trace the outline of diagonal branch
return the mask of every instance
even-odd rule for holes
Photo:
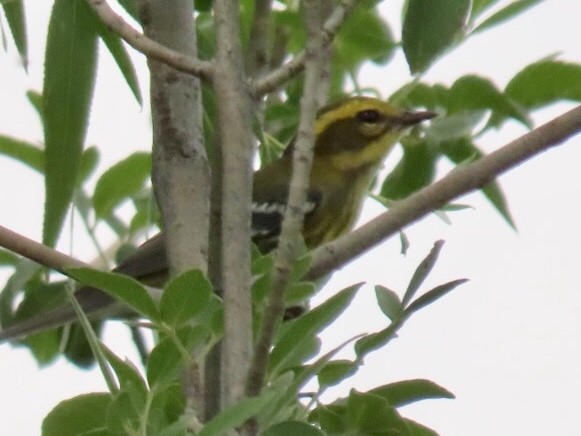
[[[406,199],[396,203],[388,211],[351,233],[314,251],[311,269],[307,274],[306,279],[313,280],[324,276],[342,266],[402,229],[456,198],[484,186],[500,175],[542,152],[560,144],[564,141],[581,132],[581,105],[511,142],[507,145],[473,163],[457,167],[441,180],[411,195]]]
[[[106,0],[86,0],[90,6],[106,26],[118,35],[126,42],[134,48],[149,58],[159,61],[173,67],[178,70],[183,72],[188,73],[205,80],[211,80],[213,75],[213,65],[209,62],[198,59],[194,57],[169,48],[149,38],[134,28],[119,15],[114,11],[110,7]]]
[[[303,50],[297,54],[294,58],[279,68],[271,72],[267,75],[253,82],[253,95],[263,95],[274,91],[287,81],[303,71],[305,67],[305,51]],[[322,46],[323,49],[330,45],[341,26],[349,15],[357,0],[342,0],[331,13],[321,30]]]

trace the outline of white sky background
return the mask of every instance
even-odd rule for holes
[[[544,435],[572,436],[581,434],[581,357],[580,234],[581,211],[579,207],[581,136],[521,166],[500,179],[519,232],[512,231],[478,193],[459,200],[475,208],[451,214],[452,226],[431,215],[406,232],[412,244],[406,257],[399,255],[399,242],[396,237],[338,273],[325,291],[326,295],[362,279],[368,280],[351,308],[324,337],[330,349],[357,333],[382,329],[387,322],[375,307],[373,285],[380,283],[401,293],[415,268],[438,238],[446,241],[441,257],[424,289],[464,276],[471,281],[413,317],[388,348],[369,356],[351,385],[361,391],[392,381],[427,377],[455,393],[457,400],[431,400],[401,409],[403,414],[435,429],[443,436]],[[550,0],[523,15],[518,21],[483,33],[444,59],[429,72],[425,81],[449,84],[463,74],[473,73],[493,79],[500,88],[526,64],[557,52],[562,59],[581,63],[579,19],[581,3],[571,0]],[[41,419],[60,401],[81,393],[107,389],[98,372],[75,369],[61,360],[40,372],[28,352],[6,345],[0,346],[0,419],[3,435],[39,435]],[[103,154],[100,170],[135,150],[148,148],[151,140],[147,106],[139,108],[106,51],[102,51],[88,144],[98,144]],[[42,141],[41,125],[23,95],[27,89],[41,90],[44,40],[50,2],[28,2],[27,6],[31,49],[29,75],[19,67],[14,49],[0,55],[0,132],[31,141]],[[39,241],[41,235],[43,188],[41,177],[11,160],[0,158],[0,224]],[[360,77],[361,85],[382,86],[386,96],[409,79],[406,65],[400,57],[386,69],[365,68]],[[490,152],[525,132],[521,125],[509,124],[497,135],[491,135],[478,145]],[[124,329],[111,328],[108,335],[118,353],[133,358],[135,352],[120,339]],[[572,107],[562,104],[537,113],[535,119],[540,124]],[[393,26],[401,13],[399,1],[383,4]],[[90,261],[92,254],[77,237],[73,249],[76,256]],[[369,201],[363,221],[382,209]],[[66,234],[60,249],[70,250]],[[134,56],[143,73],[143,57]],[[142,91],[147,94],[146,78],[141,79]],[[352,386],[335,390],[343,395]],[[395,164],[395,154],[386,166]]]

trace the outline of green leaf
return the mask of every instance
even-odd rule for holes
[[[400,299],[398,295],[393,291],[385,287],[380,285],[376,285],[375,288],[376,299],[381,310],[391,321],[398,319],[401,315],[403,311],[403,307]]]
[[[402,33],[403,50],[412,74],[424,72],[441,55],[455,44],[458,39],[464,32],[471,4],[471,0],[442,0],[438,1],[428,0],[409,0],[405,14]]]
[[[396,166],[385,179],[381,188],[380,196],[387,199],[396,200],[404,198],[424,187],[428,185],[434,180],[436,171],[437,155],[433,147],[427,141],[415,140],[411,138],[407,141],[402,141],[403,156]]]
[[[324,436],[325,434],[320,430],[306,423],[299,421],[285,421],[277,424],[271,427],[262,433],[263,436]]]
[[[48,284],[38,278],[39,267],[31,262],[21,260],[17,266],[15,272],[10,278],[2,292],[2,327],[7,327],[29,319],[61,305],[66,301],[65,288],[65,283],[61,281]],[[61,338],[61,331],[54,329],[29,336],[23,341],[34,356],[40,366],[44,366],[54,361],[62,353]],[[11,292],[16,289],[19,291],[24,290],[24,297],[14,313],[6,313],[17,305]]]
[[[103,344],[100,345],[108,361],[115,372],[119,382],[121,390],[126,389],[128,385],[132,385],[141,391],[141,394],[144,398],[147,394],[147,386],[138,369],[131,361],[127,360],[124,361],[117,356],[108,348]]]
[[[162,319],[172,326],[179,327],[186,323],[201,312],[209,300],[213,291],[212,286],[208,280],[200,270],[193,270],[184,273],[172,279],[165,288],[160,304],[160,308]]]
[[[484,12],[495,4],[499,2],[501,0],[473,0],[472,4],[471,13],[471,21],[472,21]]]
[[[384,398],[368,393],[361,393],[353,390],[348,397],[346,411],[346,417],[347,427],[352,435],[356,429],[357,434],[403,435],[407,435],[407,431],[405,423],[397,411]]]
[[[150,417],[148,421],[148,434],[159,436],[183,436],[188,434],[192,420],[195,411],[191,409],[185,410],[186,403],[183,386],[179,383],[175,383],[156,389],[153,393],[153,398],[150,409]]]
[[[451,399],[455,398],[453,394],[444,388],[429,380],[421,379],[415,379],[391,383],[372,389],[369,393],[385,398],[392,406],[397,408],[419,401],[430,399]]]
[[[179,381],[180,375],[186,359],[190,359],[190,353],[201,345],[206,343],[209,337],[209,330],[205,327],[201,325],[184,327],[179,330],[176,338],[166,337],[161,340],[154,348],[150,354],[147,364],[147,379],[152,390],[157,389],[162,386]]]
[[[485,154],[473,144],[470,139],[465,137],[449,141],[441,142],[440,147],[444,154],[453,162],[458,165],[481,158]],[[516,225],[509,210],[507,201],[497,181],[493,181],[484,186],[481,191],[511,227],[516,230]]]
[[[294,372],[291,382],[287,386],[282,395],[277,395],[277,401],[273,401],[271,405],[265,409],[264,415],[270,419],[270,422],[276,422],[277,415],[268,414],[269,411],[278,411],[285,410],[289,404],[296,404],[297,397],[301,388],[314,376],[322,371],[323,369],[337,353],[343,349],[353,341],[362,336],[358,335],[345,341],[333,349],[317,359],[314,363],[297,368],[293,368]],[[277,378],[279,380],[289,374],[288,372]],[[268,385],[271,386],[275,383],[276,379]]]
[[[499,91],[490,80],[480,77],[472,75],[462,77],[456,81],[450,89],[450,94],[448,108],[448,114],[458,113],[464,110],[484,110],[489,109],[493,111],[497,120],[502,120],[506,118],[513,118],[519,121],[527,127],[532,128],[532,122],[529,117],[527,112],[523,111],[514,101]]]
[[[411,303],[405,310],[406,315],[408,316],[417,311],[425,307],[434,302],[448,293],[458,286],[468,281],[467,279],[459,279],[444,284],[436,287],[426,293]]]
[[[131,91],[139,104],[142,105],[143,103],[142,97],[135,68],[131,59],[128,54],[123,42],[119,36],[109,29],[97,15],[93,11],[92,15],[93,23],[101,39],[105,44],[114,59]]]
[[[392,55],[396,46],[391,30],[385,20],[381,18],[376,7],[357,7],[347,19],[334,40],[334,59],[343,70],[354,71],[365,61],[371,61],[375,63],[386,63]]]
[[[27,70],[28,62],[28,49],[27,34],[25,13],[23,0],[14,0],[2,3],[2,7],[13,37],[17,49],[20,55],[21,60],[25,70]]]
[[[328,435],[341,435],[346,434],[346,424],[345,420],[346,416],[346,406],[344,405],[330,404],[332,405],[321,405],[314,410],[309,416],[310,421],[319,423],[322,430]]]
[[[317,375],[318,382],[321,387],[333,386],[341,382],[356,372],[359,366],[358,363],[348,360],[335,360],[326,364]]]
[[[145,288],[136,280],[128,276],[112,272],[101,271],[89,268],[72,268],[67,270],[71,277],[82,283],[102,290],[115,297],[120,299],[129,305],[133,309],[142,315],[153,321],[160,321],[160,314],[156,304]]]
[[[179,380],[180,371],[183,366],[183,356],[175,343],[171,339],[166,337],[159,342],[153,349],[150,354],[147,364],[147,376],[148,382],[152,389]]]
[[[280,369],[285,367],[289,364],[296,364],[295,357],[295,353],[300,350],[301,345],[311,340],[320,331],[339,316],[346,308],[352,300],[362,283],[358,283],[342,290],[317,307],[289,323],[290,325],[277,342],[272,352],[269,364],[271,373],[275,373]]]
[[[486,111],[482,110],[464,110],[448,116],[434,119],[425,131],[426,138],[424,139],[429,143],[434,143],[438,144],[442,142],[465,137],[472,137],[472,133],[476,126],[481,123],[485,116]]]
[[[44,171],[44,151],[35,145],[30,143],[6,136],[0,134],[0,153],[6,156],[14,159],[25,165],[26,165],[42,174]]]
[[[0,249],[0,266],[11,266],[15,267],[17,264],[19,260],[18,256],[12,252],[4,249]]]
[[[391,323],[384,329],[374,333],[364,336],[355,343],[355,350],[358,360],[362,360],[367,354],[384,346],[395,337],[397,331],[403,322],[403,317],[399,321]]]
[[[107,170],[97,182],[93,198],[94,205],[96,214],[101,217],[106,217],[110,215],[115,207],[116,207],[124,200],[140,191],[144,186],[149,177],[151,166],[151,157],[149,153],[143,152],[136,152],[125,159],[117,163]]]
[[[75,397],[61,402],[46,416],[42,424],[42,436],[59,436],[98,435],[107,435],[106,426],[106,422],[107,410],[112,401],[112,396],[108,393],[92,393]]]
[[[409,436],[440,436],[437,432],[421,424],[407,418],[403,418],[404,421],[409,432]]]
[[[564,100],[581,101],[581,65],[553,60],[542,60],[526,67],[511,79],[506,88],[505,93],[516,102],[527,108],[533,109],[545,106],[557,101]]]
[[[139,434],[138,431],[140,423],[140,416],[142,412],[142,404],[135,404],[128,391],[121,391],[116,395],[108,409],[107,418],[105,422],[107,426],[107,435],[134,435]]]
[[[413,298],[421,285],[430,273],[438,258],[440,250],[443,247],[444,241],[440,240],[435,242],[433,247],[427,257],[423,259],[416,269],[412,277],[402,300],[402,307],[406,307]]]
[[[389,101],[398,106],[405,107],[424,107],[433,110],[438,110],[439,108],[448,106],[449,90],[442,85],[438,84],[430,85],[420,82],[412,82],[403,86],[389,97]]]
[[[228,434],[233,429],[239,426],[252,417],[258,414],[262,408],[272,401],[272,395],[262,395],[257,397],[246,398],[236,404],[225,408],[217,415],[206,424],[198,434],[198,436],[220,436]]]
[[[139,15],[138,12],[137,0],[118,0],[118,2],[123,8],[132,18],[138,22],[140,21]]]
[[[477,27],[472,33],[474,34],[498,25],[511,19],[543,1],[544,0],[518,0],[516,1],[512,1],[511,3],[488,18]]]
[[[97,38],[95,29],[92,23],[91,12],[86,2],[73,0],[56,0],[53,6],[48,33],[45,58],[45,70],[43,90],[43,112],[45,116],[45,181],[46,196],[44,222],[43,241],[46,245],[53,246],[56,242],[72,199],[78,176],[82,151],[89,119],[89,111],[94,87],[97,57]]]
[[[299,304],[305,302],[317,292],[317,287],[315,283],[309,282],[301,282],[290,285],[285,293],[285,304],[288,305]]]
[[[308,254],[304,254],[306,255],[301,256],[294,262],[289,279],[289,283],[295,283],[300,281],[309,270],[311,266],[312,262],[312,257]]]
[[[42,124],[44,124],[43,101],[42,94],[33,90],[29,90],[26,92],[26,96],[30,104],[36,112]]]
[[[82,154],[79,172],[79,184],[81,184],[88,179],[95,170],[99,162],[100,155],[97,147],[92,146],[85,149]]]

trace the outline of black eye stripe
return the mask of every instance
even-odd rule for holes
[[[368,109],[360,111],[356,115],[357,119],[362,122],[367,123],[373,124],[377,123],[383,119],[383,118],[382,114],[378,111],[374,109]]]

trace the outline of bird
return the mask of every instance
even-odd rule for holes
[[[368,190],[383,161],[407,129],[436,116],[433,111],[406,111],[377,98],[364,96],[350,96],[324,107],[318,112],[314,125],[315,141],[307,200],[303,208],[304,220],[302,235],[307,249],[311,250],[331,241],[350,231],[359,215]],[[253,187],[251,229],[252,240],[263,254],[276,248],[286,207],[291,176],[294,143],[292,139],[280,158],[264,165],[253,174]],[[113,271],[132,277],[152,287],[162,287],[168,279],[169,272],[165,238],[162,231],[145,242],[132,254],[119,264]],[[77,317],[72,305],[68,304],[37,315],[0,330],[0,342],[20,340],[28,335],[74,322]],[[89,317],[108,316],[114,306],[119,306],[114,298],[100,290],[89,286],[81,286],[75,293],[76,299]]]

